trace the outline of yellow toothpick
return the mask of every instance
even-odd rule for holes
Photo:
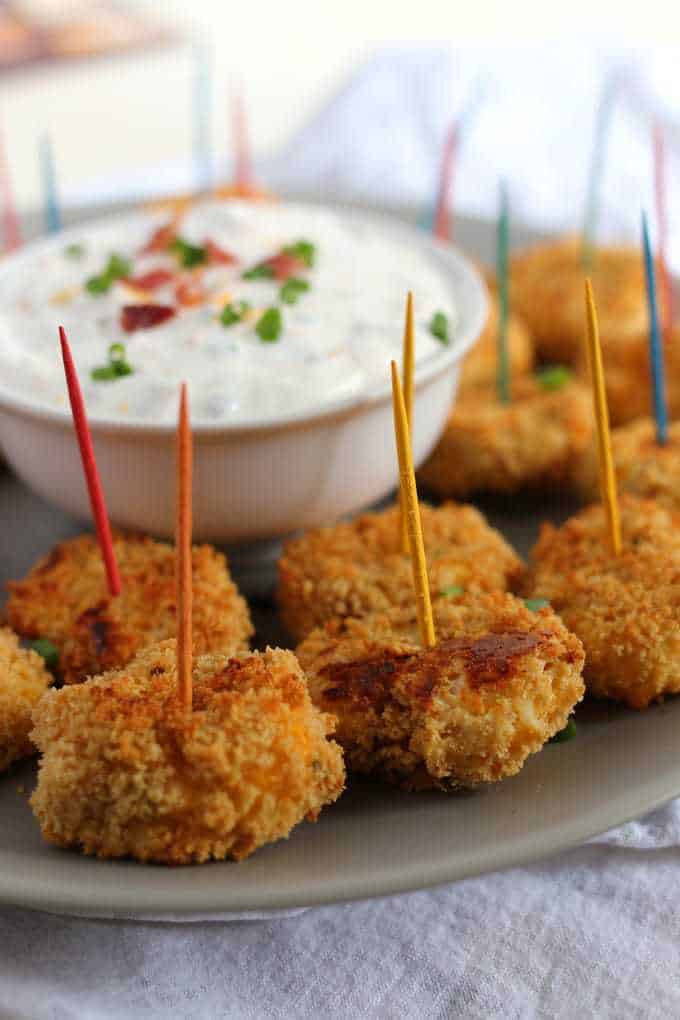
[[[403,394],[409,433],[409,442],[412,443],[413,414],[414,362],[414,341],[413,300],[412,293],[408,292],[407,298],[402,361]],[[403,496],[400,488],[400,503],[401,549],[404,554],[408,554],[409,548],[407,517]]]
[[[426,647],[433,647],[436,642],[421,521],[404,398],[398,373],[396,362],[391,361],[394,421],[400,473],[400,491],[406,518],[415,592],[418,621],[422,644]]]
[[[608,408],[605,387],[603,365],[597,318],[590,278],[585,280],[585,289],[587,328],[587,350],[594,401],[598,440],[599,466],[601,494],[607,520],[611,547],[615,556],[619,556],[621,549],[621,531],[615,474],[613,465]]]

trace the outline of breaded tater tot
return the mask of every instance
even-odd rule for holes
[[[8,628],[0,626],[0,772],[8,768],[14,761],[33,753],[35,749],[29,737],[32,726],[31,720],[33,709],[52,682],[52,677],[46,668],[43,658],[34,651],[21,648],[17,636]]]
[[[548,739],[561,730],[584,691],[582,676],[583,648],[549,607],[533,613],[516,597],[499,592],[439,601],[434,608],[437,643],[431,650],[420,647],[414,610],[400,609],[355,620],[333,621],[311,633],[296,650],[315,705],[338,716],[337,739],[343,745],[348,770],[375,774],[408,789],[470,787],[480,783],[493,782],[518,772],[529,755],[539,750]]]
[[[605,373],[605,381],[611,424],[622,425],[652,413],[652,389],[648,329],[642,333],[634,336],[622,338],[615,336],[603,345],[603,361]],[[664,345],[666,398],[671,417],[680,417],[680,328],[672,332],[669,342]],[[581,369],[584,375],[586,371],[585,351],[581,361]]]
[[[680,518],[655,502],[625,495],[621,499],[622,552],[616,557],[610,550],[603,507],[598,503],[580,512],[559,528],[546,524],[533,551],[531,569],[523,585],[525,594],[548,599],[567,627],[581,639],[586,653],[585,679],[588,690],[596,696],[622,701],[639,710],[655,700],[680,689]]]
[[[648,418],[643,418],[611,431],[611,444],[618,489],[643,498],[653,499],[670,511],[680,512],[680,422],[669,424],[667,443],[660,446],[656,440],[656,423]],[[594,447],[578,466],[574,481],[588,502],[597,500],[599,495],[599,472],[597,452]]]
[[[538,244],[514,256],[511,261],[511,282],[513,306],[526,322],[540,358],[546,361],[573,364],[580,356],[584,341],[585,321],[583,290],[585,273],[591,277],[599,316],[600,333],[605,344],[610,337],[622,338],[637,334],[647,328],[647,309],[643,263],[640,250],[630,247],[598,247],[594,252],[592,264],[586,271],[582,263],[581,241],[573,237]]]
[[[512,401],[502,404],[492,386],[461,394],[452,410],[443,434],[432,454],[417,473],[422,484],[440,497],[464,498],[480,492],[512,492],[527,488],[563,486],[570,479],[574,462],[580,458],[590,445],[593,427],[592,396],[583,384],[564,375],[566,369],[550,369],[536,376],[525,376],[512,380]]]
[[[87,534],[60,544],[20,582],[9,582],[8,619],[13,628],[24,637],[49,639],[59,650],[59,672],[66,683],[76,683],[92,675],[127,664],[142,647],[175,635],[176,627],[175,553],[173,546],[141,536],[114,535],[114,547],[121,575],[121,595],[109,596],[99,545],[93,536]],[[231,579],[225,558],[209,545],[193,547],[193,624],[195,652],[233,652],[245,650],[253,630],[247,605]]]
[[[498,304],[497,293],[492,274],[486,272],[485,277],[488,289],[488,316],[480,337],[464,358],[462,366],[459,385],[462,392],[474,387],[494,384],[496,375],[498,356]],[[508,320],[507,342],[510,373],[512,377],[528,373],[533,368],[533,343],[524,321],[517,315],[511,313]]]
[[[341,748],[328,737],[334,721],[312,705],[303,676],[293,652],[276,650],[236,656],[205,655],[193,660],[193,708],[185,708],[178,698],[174,639],[147,648],[124,668],[92,679],[86,683],[51,691],[35,710],[33,739],[43,753],[37,785],[31,803],[46,841],[104,858],[131,856],[143,861],[179,864],[226,858],[243,859],[264,844],[287,836],[298,821],[316,819],[322,807],[340,796],[345,782]]]
[[[286,544],[279,565],[279,585],[278,598],[283,622],[292,636],[299,641],[313,629],[336,617],[358,616],[410,604],[413,598],[412,566],[409,554],[401,550],[400,511],[394,506],[382,512],[362,515],[352,521],[310,531]],[[516,582],[523,568],[522,562],[502,536],[488,524],[474,507],[449,503],[437,508],[421,502],[421,514],[431,590],[434,598],[454,585],[470,590],[505,590]]]

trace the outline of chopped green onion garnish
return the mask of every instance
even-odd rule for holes
[[[256,331],[263,342],[273,342],[279,339],[283,324],[281,313],[279,309],[275,307],[269,307],[263,314],[258,321],[256,327]]]
[[[532,598],[524,600],[526,608],[533,612],[537,612],[541,609],[550,605],[549,600],[542,598]]]
[[[294,256],[302,261],[309,268],[313,267],[316,253],[316,248],[313,243],[305,239],[301,239],[293,244],[283,248],[281,253]]]
[[[576,725],[574,719],[570,718],[564,728],[553,736],[550,740],[551,743],[559,743],[568,741],[576,737],[577,733]]]
[[[44,659],[46,667],[50,670],[54,670],[58,667],[59,661],[59,652],[56,646],[50,641],[46,639],[40,638],[30,642],[30,647]]]
[[[110,345],[108,352],[108,364],[94,368],[91,372],[91,378],[95,381],[111,381],[132,374],[134,370],[130,364],[126,361],[126,350],[124,345],[120,343],[114,343]]]
[[[205,248],[201,246],[193,245],[179,237],[175,237],[168,246],[168,250],[177,255],[183,268],[191,268],[203,264],[207,258],[207,254]]]
[[[281,287],[279,293],[281,301],[287,304],[295,304],[300,296],[310,288],[308,281],[295,277],[290,277]]]
[[[92,277],[86,281],[86,289],[91,293],[96,295],[108,292],[115,280],[131,275],[132,267],[130,261],[115,253],[113,253],[109,258],[106,268],[101,274]]]
[[[85,249],[84,245],[77,243],[71,243],[65,247],[64,252],[65,257],[75,260],[78,260],[83,258],[85,254]]]
[[[229,303],[224,307],[220,316],[220,321],[224,327],[228,327],[241,321],[243,317],[250,307],[249,303],[244,301]]]
[[[458,585],[450,585],[441,589],[440,595],[448,597],[457,597],[463,595],[465,590],[464,588]]]
[[[558,390],[568,383],[572,378],[573,373],[567,366],[553,366],[537,372],[536,377],[540,385],[545,389],[551,391]]]
[[[442,311],[437,311],[433,316],[429,327],[431,332],[441,343],[446,345],[449,343],[448,326],[448,318]]]
[[[247,280],[266,279],[270,279],[274,276],[274,271],[272,266],[266,262],[261,262],[243,272],[242,277]]]

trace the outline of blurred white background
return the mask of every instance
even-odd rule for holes
[[[595,110],[604,79],[620,70],[626,95],[613,118],[603,202],[603,229],[628,233],[638,221],[640,204],[649,202],[649,117],[663,117],[673,153],[680,133],[680,89],[675,18],[659,0],[640,5],[575,2],[559,8],[525,0],[511,4],[495,0],[448,4],[426,0],[411,5],[347,0],[341,4],[310,2],[225,4],[211,0],[166,0],[130,5],[175,26],[185,41],[169,48],[3,77],[0,116],[15,190],[22,208],[34,207],[42,197],[36,157],[36,138],[47,128],[53,138],[62,197],[71,201],[156,191],[191,183],[191,107],[193,60],[190,37],[212,50],[214,65],[212,141],[222,176],[229,174],[230,142],[227,98],[230,87],[241,86],[246,97],[253,143],[261,168],[273,186],[360,193],[370,198],[426,202],[433,191],[439,151],[448,122],[481,94],[461,146],[456,177],[456,204],[463,211],[486,215],[493,213],[499,175],[509,178],[515,216],[531,222],[579,226],[591,151]],[[52,0],[61,13],[70,5]]]

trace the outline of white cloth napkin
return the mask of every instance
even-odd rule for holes
[[[36,1020],[155,1018],[455,1017],[476,1018],[680,1018],[680,801],[544,864],[397,898],[314,910],[280,919],[246,923],[144,924],[69,919],[17,910],[0,911],[0,1017]],[[596,101],[605,76],[622,68],[624,81],[614,115],[603,192],[602,230],[637,234],[640,206],[650,202],[649,113],[662,114],[673,149],[671,175],[676,173],[675,139],[680,135],[680,83],[666,54],[618,53],[582,45],[560,49],[537,43],[519,48],[387,51],[367,64],[308,129],[262,171],[266,182],[283,189],[427,204],[434,192],[438,153],[450,117],[461,111],[467,120],[456,175],[456,208],[482,216],[494,215],[499,176],[509,179],[515,216],[534,226],[563,228],[580,226]],[[680,230],[680,201],[670,214]],[[104,197],[104,185],[90,189],[89,196]],[[172,181],[181,186],[182,171],[174,168]]]
[[[680,807],[676,803],[591,844],[542,864],[396,898],[311,910],[282,920],[252,923],[144,924],[77,920],[13,910],[0,913],[0,1016],[17,1020],[102,1020],[250,1018],[434,1018],[552,1018],[596,1017],[600,1020],[680,1017],[680,913],[678,909]]]

